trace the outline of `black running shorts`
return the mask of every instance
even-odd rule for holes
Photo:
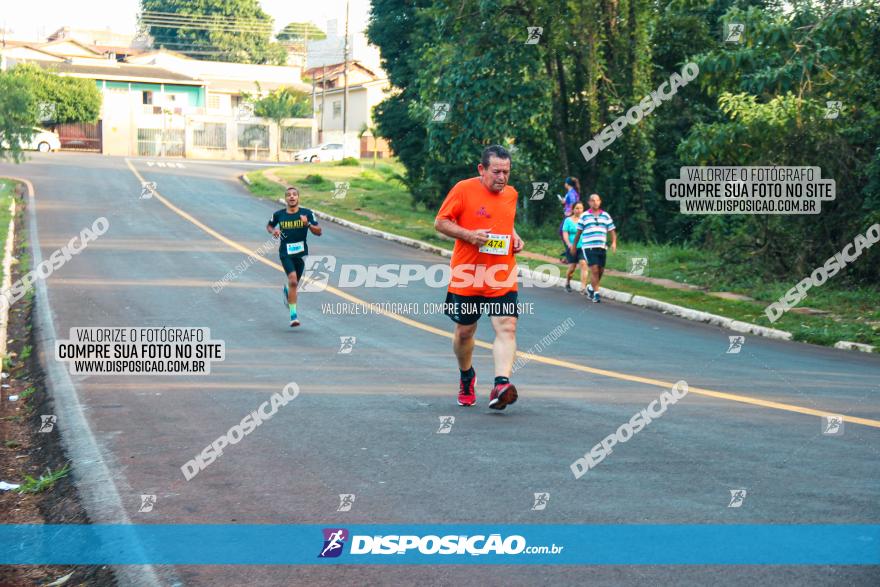
[[[498,297],[466,296],[447,292],[445,307],[445,314],[458,324],[469,325],[476,323],[484,312],[490,316],[507,316],[518,317],[517,301],[519,296],[515,290]]]
[[[571,254],[570,249],[565,249],[565,259],[568,264],[575,264],[580,261],[585,259],[583,249],[577,248],[575,250],[575,254]]]
[[[280,255],[280,259],[286,275],[295,272],[298,280],[301,279],[304,269],[304,257],[300,255],[301,256]]]
[[[606,264],[606,249],[602,248],[584,248],[583,251],[589,266],[597,265],[604,268]]]

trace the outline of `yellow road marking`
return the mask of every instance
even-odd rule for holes
[[[533,361],[615,379],[645,384],[667,389],[672,387],[673,383],[665,381],[581,365],[563,360],[517,351],[517,356]],[[689,393],[768,408],[820,417],[838,415],[830,412],[736,394],[689,386]],[[373,307],[374,312],[415,328],[440,336],[452,339],[452,333],[411,319],[380,308],[371,303],[329,285],[323,290],[366,308]],[[175,213],[235,250],[251,255],[252,251],[212,229],[188,213],[180,209],[154,190],[154,197]],[[847,415],[842,418],[847,422],[876,428],[880,428],[880,421]],[[282,266],[258,255],[257,260],[283,273]],[[146,181],[133,166],[127,158],[126,164],[141,182]],[[492,344],[477,339],[474,343],[482,348],[492,349]]]

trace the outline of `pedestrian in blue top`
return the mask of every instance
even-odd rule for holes
[[[588,269],[584,255],[579,243],[574,240],[578,230],[578,223],[580,218],[584,212],[584,206],[582,202],[577,202],[573,207],[571,215],[565,219],[564,224],[563,239],[565,240],[567,248],[565,255],[565,259],[569,266],[567,271],[565,288],[568,293],[572,291],[570,283],[576,269],[580,264],[582,291],[586,292],[586,284],[588,273]]]
[[[565,197],[556,196],[563,204],[564,208],[563,220],[559,228],[560,237],[565,244],[565,239],[562,235],[564,222],[571,214],[573,208],[576,203],[580,202],[580,185],[579,180],[575,177],[569,177],[565,179],[564,185],[567,190]],[[566,242],[566,249],[568,247]]]

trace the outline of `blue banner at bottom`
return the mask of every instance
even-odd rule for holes
[[[206,565],[429,564],[706,565],[880,565],[880,525],[359,525],[149,525],[0,525],[0,564],[97,565],[111,564]]]

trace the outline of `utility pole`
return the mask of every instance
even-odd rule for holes
[[[315,115],[314,110],[316,103],[316,84],[315,75],[311,75],[311,79],[312,91],[310,108],[312,113],[311,120],[312,118],[312,126],[314,123]],[[303,52],[302,71],[306,71],[308,64],[308,35],[309,31],[307,25],[305,33],[305,38]],[[311,135],[307,146],[311,147]]]
[[[10,29],[7,28],[7,22],[4,18],[2,30],[1,28],[0,31],[2,31],[2,48],[6,48],[6,38],[8,33],[16,32],[14,30]]]
[[[312,115],[313,120],[314,118],[314,107],[316,103],[316,81],[314,75],[311,80],[312,90],[311,103]]]
[[[348,89],[348,77],[349,55],[349,0],[346,0],[346,14],[345,27],[344,50],[344,85],[343,108],[343,157],[345,157],[345,148],[347,144],[346,137],[347,139]]]
[[[323,128],[325,111],[326,77],[326,64],[322,66],[322,74],[321,83],[322,87],[321,98],[322,98],[321,113],[319,128],[319,143],[324,143]]]

